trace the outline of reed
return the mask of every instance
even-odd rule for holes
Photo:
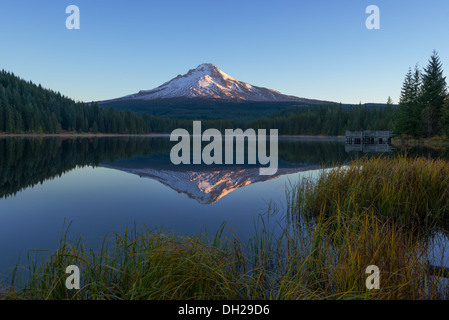
[[[99,299],[103,300],[118,299],[268,299],[436,299],[448,296],[438,277],[429,277],[426,271],[428,256],[428,243],[425,238],[399,226],[392,222],[382,222],[373,215],[368,214],[364,220],[341,216],[337,219],[321,218],[307,228],[308,238],[296,227],[291,226],[280,235],[264,234],[246,243],[220,235],[212,242],[205,237],[185,237],[144,229],[139,232],[129,231],[106,238],[100,251],[85,250],[83,242],[79,239],[72,243],[64,237],[59,248],[49,257],[28,269],[29,279],[23,286],[17,281],[0,295],[5,299]],[[81,268],[81,290],[68,290],[65,286],[65,268],[73,263]],[[375,264],[381,269],[380,290],[367,290],[365,283],[368,276],[365,272],[366,267]]]
[[[314,231],[316,255],[319,259],[316,269],[317,277],[321,277],[321,289],[327,293],[334,293],[337,298],[346,292],[353,298],[357,292],[365,298],[398,299],[427,299],[447,297],[447,291],[442,284],[442,278],[448,261],[437,260],[432,254],[433,246],[432,238],[438,233],[447,234],[447,219],[449,211],[449,162],[441,159],[430,159],[422,157],[409,158],[405,153],[395,157],[381,157],[357,159],[347,166],[335,166],[331,169],[324,169],[316,180],[304,179],[289,188],[289,204],[288,208],[290,219],[301,223],[313,221],[315,228],[322,231]],[[384,288],[380,290],[365,291],[362,284],[366,276],[362,276],[361,268],[372,264],[378,266],[382,273]],[[319,266],[329,266],[328,272],[323,271]],[[429,267],[432,263],[437,264],[437,268]],[[429,268],[438,272],[429,272]]]
[[[323,211],[329,216],[334,216],[340,212],[352,215],[362,215],[366,212],[373,212],[377,217],[391,218],[400,223],[418,225],[428,227],[435,223],[443,223],[449,217],[449,162],[441,159],[429,159],[421,157],[409,158],[404,154],[394,157],[363,158],[353,161],[349,166],[335,167],[331,170],[324,170],[316,181],[304,181],[296,194],[296,205],[306,210],[306,214],[317,215]]]

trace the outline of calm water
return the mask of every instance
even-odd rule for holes
[[[169,229],[181,234],[194,235],[206,230],[214,234],[224,221],[244,238],[253,235],[255,222],[260,214],[267,214],[269,206],[278,208],[274,220],[281,216],[286,203],[286,187],[291,183],[297,182],[301,176],[315,176],[320,167],[336,163],[345,164],[358,154],[346,152],[344,140],[287,138],[279,140],[279,170],[275,176],[259,176],[257,167],[239,166],[175,166],[170,163],[169,154],[171,147],[175,144],[166,137],[147,138],[88,138],[66,139],[53,138],[35,139],[7,138],[0,140],[0,274],[7,275],[21,256],[21,263],[26,263],[26,254],[32,250],[54,250],[57,246],[64,226],[71,222],[70,235],[73,239],[79,233],[93,245],[108,232],[120,232],[135,225],[145,225],[151,229],[158,228]]]

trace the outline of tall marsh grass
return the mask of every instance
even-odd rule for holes
[[[409,158],[404,154],[394,157],[363,158],[354,161],[348,166],[336,167],[331,170],[324,170],[316,181],[303,181],[295,192],[296,201],[295,205],[307,212],[307,214],[317,215],[323,212],[330,216],[335,216],[342,212],[349,215],[364,215],[367,211],[372,212],[379,217],[392,218],[399,223],[411,223],[422,226],[427,226],[436,222],[444,223],[449,216],[449,161],[439,159],[429,159],[422,157]]]

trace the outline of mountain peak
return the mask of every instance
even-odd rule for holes
[[[214,69],[218,69],[214,64],[210,63],[203,63],[199,65],[196,69],[207,68]]]
[[[217,99],[235,101],[284,101],[307,102],[307,99],[300,98],[293,96],[284,95],[277,91],[265,88],[254,86],[244,82],[239,81],[225,73],[212,63],[202,63],[194,69],[190,69],[186,74],[180,75],[156,88],[149,90],[142,90],[135,94],[116,99],[114,100],[148,100],[178,98],[190,98]]]

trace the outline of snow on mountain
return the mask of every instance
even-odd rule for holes
[[[190,198],[197,200],[200,204],[213,204],[226,195],[242,187],[255,183],[275,179],[283,175],[295,173],[302,171],[313,170],[320,168],[317,166],[312,166],[296,168],[279,168],[276,174],[271,176],[265,176],[259,175],[259,168],[225,168],[221,170],[215,169],[200,171],[185,170],[187,171],[164,170],[149,168],[125,168],[102,164],[102,167],[118,170],[138,175],[141,177],[153,179],[163,184],[180,193],[186,194]]]
[[[310,100],[293,96],[284,95],[277,91],[265,88],[255,86],[239,81],[228,75],[212,64],[208,63],[203,63],[196,68],[189,70],[185,75],[180,75],[156,88],[151,90],[143,90],[137,93],[108,101],[129,100],[147,100],[177,98],[194,98],[217,99],[234,100],[239,101],[243,100],[252,101],[286,101],[307,102]]]

